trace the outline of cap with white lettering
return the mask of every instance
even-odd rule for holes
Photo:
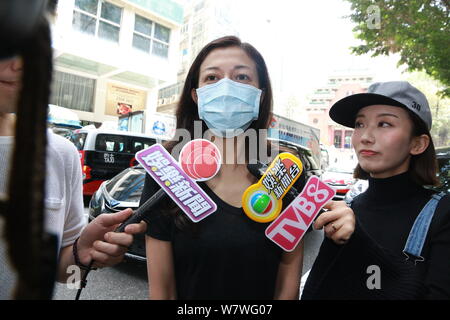
[[[394,81],[390,82],[377,82],[368,87],[367,93],[361,93],[348,96],[338,101],[330,108],[329,115],[334,121],[348,127],[354,128],[356,116],[359,110],[367,106],[376,105],[387,105],[403,107],[409,110],[418,116],[426,125],[429,131],[431,130],[432,122],[432,118],[428,102],[424,94],[408,82],[404,81]]]

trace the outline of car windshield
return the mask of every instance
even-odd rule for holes
[[[139,202],[140,198],[144,185],[145,176],[144,171],[141,166],[138,166],[125,170],[110,180],[106,185],[106,189],[111,197],[116,200],[120,201],[131,202]]]
[[[69,140],[73,142],[75,146],[78,150],[83,150],[84,145],[86,140],[87,133],[73,133],[69,138]]]

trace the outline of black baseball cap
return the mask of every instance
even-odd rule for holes
[[[378,82],[369,86],[367,93],[361,93],[348,96],[336,102],[330,109],[329,114],[332,120],[344,126],[354,128],[356,116],[359,110],[367,106],[376,105],[386,105],[402,107],[411,111],[419,117],[425,124],[429,130],[431,130],[432,122],[431,114],[428,102],[424,94],[408,82],[404,81],[393,81],[391,82]]]

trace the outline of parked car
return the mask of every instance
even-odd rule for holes
[[[343,200],[348,191],[352,188],[356,181],[353,177],[353,172],[354,168],[353,165],[337,166],[334,164],[327,168],[327,170],[323,173],[322,177],[322,181],[326,183],[336,190],[336,195],[332,200]]]
[[[138,208],[140,199],[144,185],[145,177],[145,170],[140,164],[126,169],[111,179],[101,184],[99,189],[95,192],[90,201],[89,206],[89,222],[102,213],[115,213],[130,208],[134,210]],[[134,235],[134,240],[132,244],[129,248],[126,256],[135,260],[145,261],[145,243],[143,234]]]
[[[306,175],[306,179],[313,175],[320,177],[322,176],[322,171],[319,164],[315,160],[310,150],[304,147],[297,145],[293,143],[283,141],[279,141],[280,146],[288,149],[301,160],[303,167],[304,172],[305,171]]]
[[[115,131],[92,129],[78,129],[73,132],[70,139],[79,151],[83,177],[83,196],[91,196],[95,192],[104,181],[112,178],[125,169],[137,164],[135,159],[135,155],[139,150],[147,148],[156,142],[156,140],[143,134],[121,131]]]
[[[441,191],[445,192],[450,193],[450,147],[443,147],[439,148],[436,148],[436,154],[438,162],[439,169],[438,176],[440,180],[441,184],[441,186],[432,188],[434,189],[434,190],[439,192]]]
[[[142,166],[138,165],[126,169],[111,179],[102,183],[99,189],[92,197],[89,204],[89,222],[102,213],[114,213],[129,208],[135,209],[138,208],[141,194],[143,189],[145,177],[145,171]],[[290,143],[280,142],[282,146],[290,149],[293,153],[299,157],[303,164],[305,174],[308,179],[311,175],[316,175],[320,177],[321,171],[308,150],[302,147]],[[136,261],[146,261],[145,244],[145,235],[136,235],[133,242],[125,256]],[[296,184],[297,190],[303,186]]]

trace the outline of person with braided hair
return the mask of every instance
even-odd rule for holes
[[[41,17],[40,22],[27,44],[19,48],[13,57],[0,56],[0,198],[2,206],[0,212],[0,300],[12,298],[31,299],[50,298],[54,280],[65,283],[69,276],[67,270],[70,265],[100,267],[111,266],[121,262],[128,247],[133,242],[133,234],[145,232],[145,223],[128,225],[124,233],[112,232],[133,213],[130,209],[113,214],[101,215],[85,227],[82,192],[82,174],[77,150],[70,142],[46,129],[46,119],[52,70],[50,32],[46,18]],[[47,263],[32,265],[30,261],[51,261],[57,255],[57,261],[56,274],[43,278],[40,268]],[[46,248],[40,240],[43,233],[52,234],[56,239],[53,257],[45,257],[52,248]],[[51,289],[45,290],[39,288],[47,285]],[[36,260],[29,259],[33,254]]]

